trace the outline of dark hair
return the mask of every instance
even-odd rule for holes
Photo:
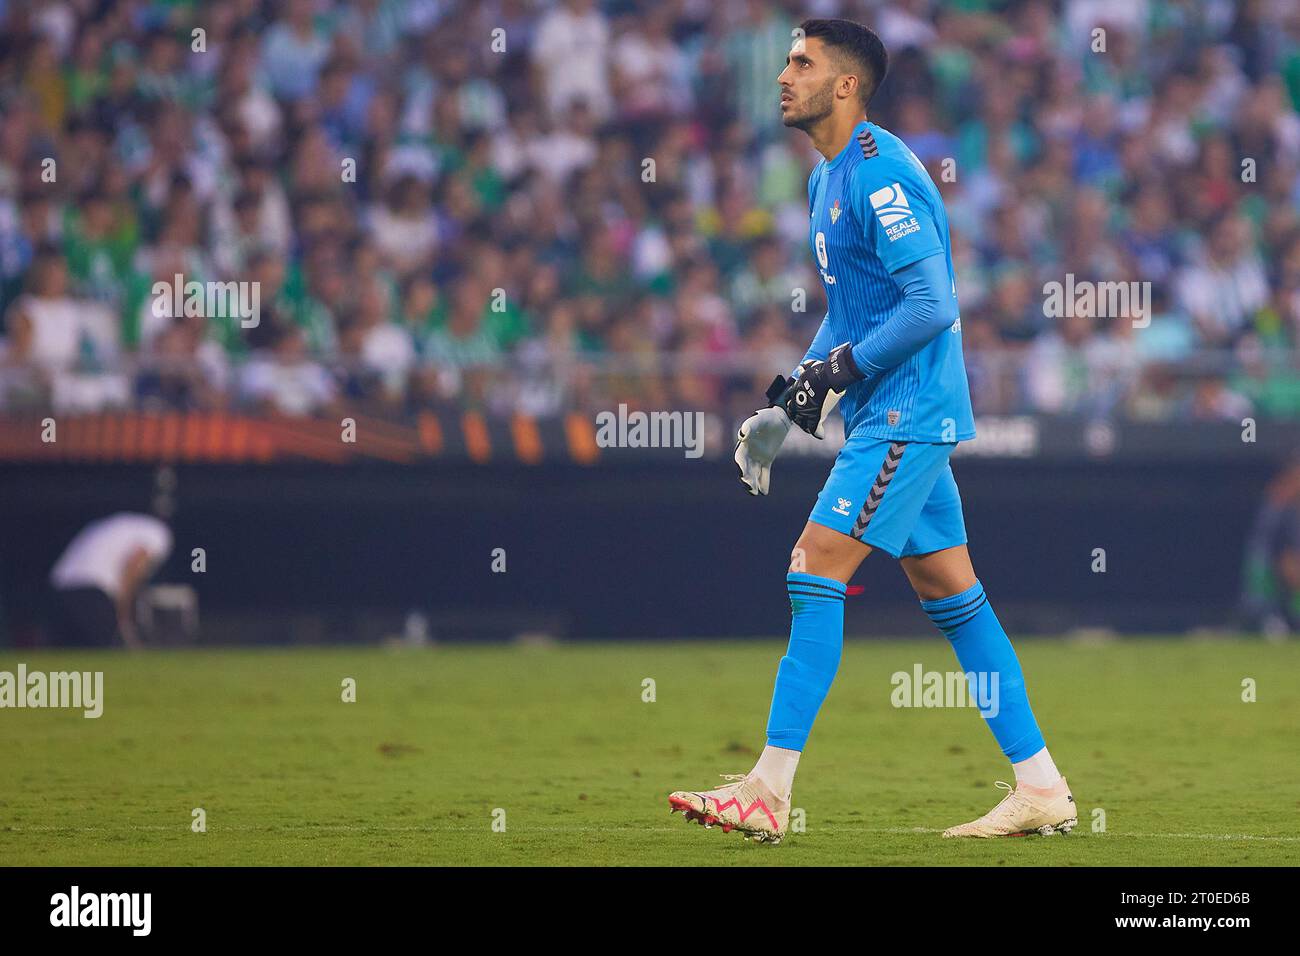
[[[851,61],[852,65],[869,73],[869,77],[860,77],[860,95],[863,107],[867,106],[886,76],[888,65],[888,55],[882,42],[877,34],[862,24],[847,19],[825,18],[810,18],[799,25],[806,39],[816,38],[837,51]]]

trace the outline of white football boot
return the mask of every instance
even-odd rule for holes
[[[1077,824],[1077,809],[1065,779],[1061,778],[1059,788],[1047,790],[1022,784],[1014,788],[1006,782],[997,781],[996,786],[1009,792],[999,804],[979,819],[943,831],[943,837],[974,837],[983,838],[1024,836],[1035,834],[1047,836],[1057,833],[1068,834]]]
[[[779,843],[787,832],[790,809],[790,801],[782,801],[760,780],[752,774],[722,774],[723,779],[735,781],[712,790],[699,792],[678,790],[669,795],[670,812],[682,811],[688,821],[698,822],[707,828],[718,825],[726,832],[737,830],[758,842]]]

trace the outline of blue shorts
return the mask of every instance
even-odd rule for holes
[[[948,460],[956,444],[906,443],[852,434],[840,451],[808,520],[851,536],[896,558],[933,552],[967,543],[959,491]]]

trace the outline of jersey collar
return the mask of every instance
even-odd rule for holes
[[[827,164],[826,169],[831,170],[837,168],[847,155],[852,151],[861,147],[858,144],[858,136],[871,125],[869,121],[865,120],[855,126],[845,147],[831,160]]]

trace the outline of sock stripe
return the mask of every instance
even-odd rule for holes
[[[842,584],[839,588],[818,583],[814,581],[794,580],[787,583],[788,588],[794,586],[816,588],[829,592],[838,596],[843,597],[845,593]]]
[[[927,614],[936,625],[942,625],[964,615],[977,612],[988,600],[987,596],[982,590],[979,595],[963,605],[952,608],[947,608],[940,610],[927,611]]]
[[[797,595],[811,597],[829,601],[834,600],[844,601],[845,599],[843,595],[828,594],[823,592],[808,591],[796,590],[792,588],[788,590],[791,595]]]
[[[966,616],[956,621],[948,621],[941,623],[936,620],[935,624],[944,630],[950,630],[961,626],[977,616],[987,603],[987,598],[980,602],[979,606],[970,611]]]
[[[960,594],[955,594],[951,597],[938,597],[931,601],[920,601],[920,608],[932,617],[937,614],[945,614],[949,611],[958,611],[973,604],[985,595],[984,588],[977,581]],[[962,604],[949,604],[953,601],[961,601],[963,597],[968,599]]]

